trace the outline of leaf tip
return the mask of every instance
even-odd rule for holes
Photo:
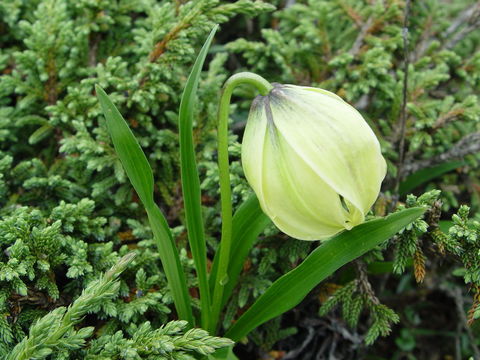
[[[106,93],[100,85],[96,84],[95,85],[95,92],[97,97],[103,96],[107,96]]]

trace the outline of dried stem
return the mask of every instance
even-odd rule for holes
[[[405,141],[406,133],[407,111],[407,101],[408,79],[409,58],[408,43],[408,23],[410,12],[410,0],[407,0],[405,5],[403,29],[402,30],[403,43],[404,67],[403,94],[402,105],[400,119],[400,130],[399,153],[399,160],[397,168],[397,174],[394,189],[395,194],[398,194],[399,186],[402,174],[405,158]]]
[[[468,155],[480,152],[480,132],[475,132],[464,137],[454,145],[451,149],[446,152],[436,156],[429,159],[421,160],[407,164],[402,170],[402,177],[405,177],[419,170],[430,167],[452,160],[457,159],[461,159]]]
[[[200,11],[198,8],[190,13],[184,18],[164,36],[162,40],[157,43],[154,48],[149,55],[149,63],[153,63],[157,61],[166,50],[169,42],[177,38],[181,32],[185,29],[189,28],[192,24],[193,19],[199,15]],[[139,82],[140,88],[144,85],[148,78],[148,74],[145,74],[145,70],[142,72],[144,73]],[[178,2],[175,5],[180,6]],[[177,9],[179,12],[179,7]]]
[[[464,301],[461,289],[457,287],[453,289],[445,289],[448,294],[454,299],[456,305],[457,313],[466,332],[470,341],[470,345],[474,354],[474,359],[480,359],[480,351],[476,343],[475,335],[472,332],[469,325],[468,326],[468,321],[467,317],[465,313],[464,305]]]
[[[372,303],[376,305],[380,304],[379,300],[376,296],[371,284],[368,279],[367,270],[365,263],[361,260],[356,260],[354,263],[356,272],[358,276],[358,284],[362,292],[368,296]]]
[[[461,14],[451,25],[446,31],[446,37],[454,34],[450,40],[444,44],[444,48],[448,49],[452,49],[455,45],[469,34],[480,27],[480,2],[478,2],[474,5],[473,5],[461,13]],[[463,25],[467,25],[466,26],[462,28]],[[456,31],[461,28],[458,32]]]
[[[371,32],[372,24],[373,26],[374,21],[373,17],[370,17],[361,27],[360,31],[352,47],[349,52],[353,56],[357,55],[360,50],[362,45],[363,45],[365,37]]]

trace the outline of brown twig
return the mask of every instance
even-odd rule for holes
[[[365,23],[361,26],[360,31],[351,48],[349,52],[353,56],[357,55],[360,50],[362,45],[363,45],[365,37],[371,32],[372,26],[374,22],[374,21],[373,17],[369,17]]]
[[[433,166],[452,160],[457,159],[461,159],[468,155],[473,154],[480,152],[480,132],[475,132],[464,137],[454,145],[451,149],[444,153],[436,156],[429,159],[421,160],[407,164],[402,170],[401,179],[419,170]]]
[[[424,26],[421,37],[418,44],[413,52],[410,57],[412,62],[417,61],[425,52],[433,41],[432,36],[433,15],[432,17],[431,13],[424,22]]]
[[[358,276],[358,284],[363,294],[366,294],[371,301],[376,305],[381,304],[379,300],[376,296],[371,284],[368,279],[367,270],[365,263],[361,260],[356,260],[354,263],[356,272]]]
[[[480,2],[476,3],[461,13],[460,15],[451,25],[446,31],[446,38],[453,34],[454,34],[452,38],[447,42],[445,42],[444,48],[448,49],[452,49],[455,45],[469,34],[480,27]],[[464,24],[467,26],[461,28]],[[457,32],[460,27],[461,29]]]
[[[454,109],[440,116],[435,122],[432,128],[433,131],[436,131],[458,117],[459,116],[464,114],[465,113],[465,109]]]
[[[463,296],[460,287],[455,287],[454,289],[444,288],[447,294],[448,294],[454,299],[456,306],[458,316],[469,338],[469,342],[474,354],[474,359],[479,360],[480,358],[480,350],[476,344],[476,340],[469,326],[467,317],[465,313]]]
[[[173,39],[177,37],[180,32],[181,31],[189,27],[190,25],[189,23],[181,22],[168,32],[162,40],[156,44],[153,50],[150,54],[149,57],[149,61],[151,62],[155,62],[165,51],[167,44]]]
[[[315,332],[312,326],[307,329],[308,333],[306,337],[302,343],[299,347],[290,351],[284,356],[281,358],[284,360],[298,359],[298,357],[304,350],[310,344],[314,338]]]
[[[444,35],[446,39],[448,37],[455,33],[458,29],[470,20],[471,20],[473,15],[480,9],[480,3],[476,3],[469,7],[464,10],[453,20],[451,22],[450,26],[446,29]]]
[[[354,22],[358,28],[362,28],[363,21],[362,16],[354,10],[351,6],[347,4],[343,1],[338,1],[338,2],[341,7],[345,12]]]
[[[456,108],[458,109],[453,109],[444,114],[440,115],[435,122],[431,127],[428,134],[432,135],[449,123],[455,120],[461,116],[465,113],[465,109],[461,108]],[[409,168],[414,160],[413,159],[421,153],[422,149],[419,148],[415,150],[410,152],[406,156],[404,163],[409,164],[405,166]],[[404,169],[401,175],[401,179],[408,175]]]
[[[407,111],[407,105],[408,79],[409,58],[408,41],[408,25],[410,10],[410,0],[407,0],[405,5],[404,16],[404,20],[402,32],[403,42],[404,77],[403,82],[403,91],[401,112],[400,119],[400,130],[399,153],[399,159],[397,167],[397,174],[393,193],[398,194],[401,177],[405,159],[405,141],[406,133]],[[396,198],[393,202],[393,208],[396,204]]]
[[[443,41],[443,48],[450,49],[453,47],[466,36],[480,26],[480,2],[477,2],[464,10],[454,19],[451,22],[450,26],[441,34],[443,39],[447,39],[452,36],[454,36],[448,41]],[[419,59],[437,38],[431,35],[428,39],[423,39],[420,43],[415,52],[415,59]],[[466,23],[467,27],[461,29]]]
[[[178,37],[181,31],[188,28],[192,25],[192,20],[199,14],[200,10],[198,8],[191,12],[184,18],[165,35],[162,40],[157,43],[154,48],[149,55],[149,62],[152,63],[156,62],[160,57],[165,52],[169,42],[173,40]],[[149,75],[145,74],[141,78],[139,82],[140,87],[142,87],[146,81]],[[145,71],[142,72],[145,73]]]

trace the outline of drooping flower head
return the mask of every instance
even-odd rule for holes
[[[333,93],[315,88],[276,84],[267,96],[257,96],[252,104],[242,144],[242,162],[246,177],[256,194],[263,210],[280,230],[295,238],[305,240],[319,240],[326,239],[345,229],[349,229],[363,222],[365,215],[376,200],[386,173],[386,165],[376,136],[358,111]]]

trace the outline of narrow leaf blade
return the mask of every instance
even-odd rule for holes
[[[116,151],[131,183],[135,189],[146,209],[154,237],[168,282],[179,317],[189,322],[190,325],[194,325],[193,316],[184,272],[179,257],[168,223],[153,199],[153,174],[147,159],[140,146],[127,124],[118,110],[101,87],[97,85],[96,91],[107,122],[107,127]]]
[[[346,231],[325,242],[317,248],[297,267],[275,281],[272,285],[239,319],[230,329],[225,336],[237,342],[258,326],[275,317],[289,310],[298,304],[315,286],[342,266],[360,256],[391,237],[400,230],[423,214],[424,208],[411,208],[393,214],[385,218],[370,221],[356,227],[350,231]]]
[[[164,271],[168,281],[168,285],[171,290],[175,305],[179,318],[187,321],[191,326],[195,325],[185,276],[176,246],[167,222],[157,205],[147,208],[148,219],[152,229]]]
[[[118,110],[101,87],[97,85],[96,92],[106,120],[108,131],[112,139],[116,153],[117,153],[130,181],[141,200],[145,206],[153,204],[153,176],[151,168],[145,155],[136,139],[127,124]]]
[[[200,184],[196,161],[195,147],[193,140],[193,116],[196,94],[197,89],[202,68],[209,48],[218,27],[217,24],[211,31],[196,60],[188,79],[182,96],[179,114],[179,134],[180,144],[181,178],[188,238],[194,261],[197,275],[199,283],[201,306],[202,327],[208,328],[208,324],[210,305],[210,290],[208,285],[208,281],[206,261],[206,246],[202,213]]]

